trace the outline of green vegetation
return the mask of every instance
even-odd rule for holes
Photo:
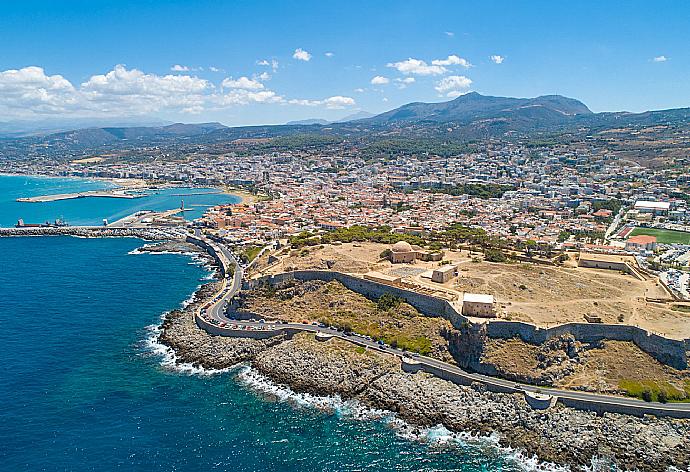
[[[471,151],[470,145],[463,143],[456,143],[438,139],[419,138],[415,139],[401,138],[390,138],[376,141],[363,148],[361,152],[364,159],[369,160],[377,158],[390,158],[400,155],[425,155],[447,157],[460,155]]]
[[[354,332],[370,337],[376,341],[382,341],[392,347],[401,349],[426,355],[430,354],[432,350],[432,343],[430,339],[424,336],[407,334],[399,331],[384,328],[378,323],[367,323],[355,321],[344,321],[339,317],[348,316],[352,316],[349,312],[338,313],[336,317],[325,316],[319,317],[319,322],[329,326],[333,326],[347,333]]]
[[[655,236],[658,243],[667,244],[690,244],[690,233],[686,232],[677,231],[653,228],[637,227],[630,234],[630,236],[644,235]]]
[[[378,300],[377,305],[377,309],[381,311],[387,311],[393,309],[398,308],[404,300],[400,297],[394,295],[390,293],[384,293]]]
[[[502,263],[507,261],[508,259],[505,253],[497,249],[487,249],[484,254],[485,256],[485,260],[489,262],[498,262]]]
[[[469,184],[461,184],[447,188],[433,188],[427,190],[433,193],[441,193],[455,196],[464,195],[474,196],[482,199],[499,198],[507,191],[516,189],[512,185],[489,184]]]
[[[396,233],[392,232],[391,228],[386,226],[378,227],[367,227],[355,225],[347,228],[341,228],[319,235],[305,231],[295,236],[289,237],[289,242],[293,248],[300,248],[306,246],[313,246],[321,244],[329,244],[337,241],[345,243],[354,242],[375,242],[387,244],[393,244],[399,241],[406,241],[412,244],[421,245],[425,245],[425,240],[418,236],[402,233]]]
[[[609,199],[609,200],[593,202],[592,207],[593,213],[601,209],[606,209],[612,211],[614,215],[618,213],[624,204],[621,200],[617,199]]]
[[[621,379],[618,385],[628,396],[638,398],[648,402],[652,401],[665,403],[668,402],[686,402],[690,401],[690,381],[685,382],[684,390],[680,390],[667,382],[658,382],[651,380],[642,380],[642,381],[627,379]]]
[[[263,248],[260,246],[249,245],[249,246],[242,246],[238,252],[238,255],[242,262],[246,264],[254,260]]]
[[[321,243],[330,243],[334,241],[338,241],[346,243],[351,242],[362,242],[367,241],[388,244],[393,244],[400,241],[406,241],[411,244],[424,245],[426,240],[418,236],[402,233],[394,233],[389,226],[373,227],[373,228],[356,225],[345,228],[340,228],[325,234],[321,237]]]
[[[564,242],[568,240],[572,234],[568,231],[567,230],[564,230],[560,231],[558,236],[557,239],[558,242]]]

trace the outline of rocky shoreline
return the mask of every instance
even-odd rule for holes
[[[208,369],[221,369],[245,362],[274,382],[285,385],[297,392],[319,395],[338,395],[345,400],[355,400],[366,407],[394,412],[399,418],[416,427],[429,427],[441,424],[452,431],[484,435],[498,433],[501,445],[521,450],[528,456],[536,456],[542,461],[569,466],[576,471],[590,466],[594,457],[613,463],[623,470],[657,471],[675,467],[685,469],[690,466],[690,422],[668,418],[636,417],[614,414],[602,415],[570,409],[558,404],[546,411],[533,410],[520,394],[499,394],[486,391],[480,384],[469,387],[459,386],[424,373],[408,374],[401,371],[399,360],[388,355],[358,348],[342,340],[334,339],[327,342],[317,342],[311,335],[301,334],[289,339],[283,337],[261,340],[212,336],[195,326],[194,315],[198,303],[215,289],[216,281],[203,285],[195,295],[195,301],[185,308],[167,313],[158,341],[174,349],[178,363],[188,363]]]

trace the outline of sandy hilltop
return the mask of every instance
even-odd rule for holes
[[[282,337],[260,340],[212,336],[197,327],[194,320],[194,313],[202,299],[215,290],[216,282],[210,282],[199,289],[193,303],[183,309],[167,313],[158,339],[176,353],[176,361],[210,369],[221,369],[245,363],[274,382],[287,386],[295,392],[326,396],[338,396],[344,400],[353,400],[365,407],[389,411],[414,427],[444,426],[453,432],[480,435],[498,434],[500,446],[515,448],[542,461],[569,466],[576,471],[590,466],[593,460],[614,463],[622,469],[648,471],[664,470],[671,466],[686,468],[690,465],[690,425],[687,421],[648,417],[640,418],[615,414],[598,415],[574,410],[558,405],[546,410],[534,410],[527,404],[522,395],[490,393],[478,384],[465,388],[423,373],[409,374],[400,370],[400,361],[392,356],[367,350],[337,339],[319,343],[312,335],[301,334],[289,339]]]

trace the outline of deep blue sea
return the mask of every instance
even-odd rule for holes
[[[210,274],[206,269],[185,255],[132,253],[143,241],[123,238],[83,239],[68,237],[41,237],[33,238],[0,238],[0,361],[0,471],[211,471],[334,471],[338,470],[405,471],[431,470],[494,471],[520,470],[527,465],[484,441],[452,441],[441,427],[421,432],[424,439],[410,438],[396,420],[364,411],[334,399],[317,399],[297,395],[271,384],[242,366],[222,373],[207,373],[188,368],[175,368],[168,353],[152,341],[163,312],[180,306]],[[43,185],[81,190],[101,183],[1,177],[0,221],[5,222],[31,213],[23,207],[40,204],[7,204],[8,196],[38,194]],[[91,199],[78,199],[57,208],[79,222],[82,204],[85,221],[121,210],[92,204]]]

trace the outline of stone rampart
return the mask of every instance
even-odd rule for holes
[[[640,348],[661,362],[679,369],[688,368],[687,353],[690,348],[690,339],[676,340],[652,334],[643,329],[634,326],[587,323],[568,323],[548,328],[540,328],[528,323],[496,320],[487,322],[487,337],[492,338],[501,338],[506,339],[518,337],[531,344],[540,344],[552,338],[567,334],[573,335],[578,341],[591,343],[606,340],[615,340],[633,342]],[[450,302],[436,297],[415,292],[411,290],[366,279],[334,271],[305,270],[284,273],[263,277],[245,282],[243,288],[251,289],[266,283],[273,285],[279,285],[291,280],[305,281],[309,280],[338,281],[347,288],[374,300],[387,292],[402,298],[424,315],[445,318],[458,330],[469,320],[456,310]]]
[[[504,321],[489,321],[487,325],[487,337],[492,338],[501,338],[506,339],[518,337],[524,341],[533,344],[540,344],[552,338],[567,334],[573,335],[577,341],[591,343],[606,340],[613,340],[633,342],[641,349],[663,363],[679,369],[684,369],[688,368],[687,353],[689,340],[676,340],[657,335],[635,326],[592,323],[568,323],[548,328],[540,328],[527,323]]]
[[[428,295],[423,294],[407,289],[333,271],[306,270],[289,272],[254,279],[245,283],[243,288],[252,289],[266,283],[273,285],[280,285],[291,280],[305,281],[310,280],[320,280],[328,282],[336,280],[349,289],[358,293],[372,300],[376,300],[386,292],[402,298],[421,313],[427,316],[436,317],[442,317],[449,320],[457,329],[468,320],[456,310],[448,301]]]

